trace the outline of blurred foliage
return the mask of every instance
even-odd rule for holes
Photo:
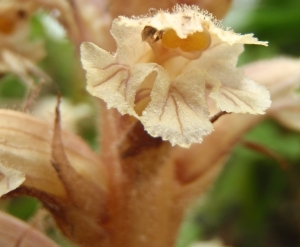
[[[12,75],[6,75],[1,79],[0,88],[0,97],[2,100],[3,102],[3,98],[21,98],[23,97],[26,90],[26,87],[16,76]]]
[[[265,246],[280,247],[300,247],[300,134],[286,129],[270,120],[267,120],[256,127],[245,136],[245,140],[258,143],[282,156],[289,164],[288,169],[282,169],[279,163],[274,159],[254,150],[250,150],[241,144],[235,148],[222,173],[211,190],[188,217],[182,227],[177,247],[186,247],[193,242],[215,238],[222,239],[226,245],[237,247],[261,247]],[[261,40],[269,41],[269,47],[251,46],[246,46],[246,51],[242,54],[240,64],[246,63],[255,60],[285,55],[296,57],[300,55],[300,0],[262,0],[254,7],[247,20],[236,28],[232,27],[236,32],[245,33],[253,33]]]
[[[246,140],[258,142],[280,154],[288,161],[289,167],[285,169],[275,160],[260,153],[247,149],[241,144],[235,148],[221,175],[205,199],[185,224],[182,230],[182,243],[179,242],[178,246],[187,246],[186,242],[191,242],[197,239],[205,239],[217,236],[223,239],[226,244],[238,247],[271,246],[300,246],[300,214],[298,209],[300,202],[299,184],[300,172],[300,133],[293,132],[286,130],[269,120],[256,127],[245,136]]]
[[[34,198],[23,196],[21,197],[19,197],[11,199],[7,207],[7,211],[14,216],[24,220],[28,220],[36,211],[39,206],[39,202]]]
[[[246,22],[242,25],[238,25],[237,28],[233,27],[236,32],[243,33],[254,33],[256,38],[257,36],[259,40],[269,41],[269,45],[267,49],[260,46],[246,46],[246,52],[241,56],[240,61],[241,64],[262,58],[269,58],[274,57],[277,55],[300,56],[300,34],[299,30],[300,18],[300,0],[288,0],[284,1],[278,0],[260,0],[257,6],[252,9]]]
[[[300,20],[300,4],[299,0],[289,0],[285,1],[279,0],[261,0],[259,5],[254,10],[251,18],[246,26],[242,28],[242,32],[250,33],[254,33],[261,40],[268,40],[271,48],[275,49],[281,54],[288,54],[294,56],[300,55],[300,48],[299,44],[300,38],[299,26]]]
[[[79,56],[79,52],[67,38],[63,38],[61,39],[52,37],[48,32],[46,32],[41,20],[45,15],[44,13],[38,13],[32,20],[32,38],[41,38],[44,40],[47,53],[46,57],[40,64],[46,73],[50,75],[53,80],[53,83],[51,83],[51,89],[47,88],[46,91],[47,94],[52,93],[53,95],[57,95],[57,91],[60,91],[64,97],[66,97],[76,102],[85,101],[89,98],[87,93],[85,89],[85,84],[83,83],[85,80],[83,70],[80,63]]]

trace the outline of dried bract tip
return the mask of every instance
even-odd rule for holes
[[[22,172],[15,169],[14,168],[5,166],[0,163],[0,197],[5,194],[19,187],[25,180],[25,174]]]

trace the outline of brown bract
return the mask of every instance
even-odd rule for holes
[[[69,134],[61,134],[58,114],[57,116],[54,127],[37,120],[27,115],[10,111],[4,110],[0,112],[1,118],[0,130],[1,134],[1,158],[8,169],[15,169],[23,172],[26,178],[25,182],[18,188],[8,195],[18,195],[23,194],[36,197],[41,200],[44,205],[53,215],[57,223],[68,237],[74,241],[90,246],[94,243],[103,239],[103,231],[100,225],[107,187],[106,173],[97,155],[91,151],[89,147],[80,139]],[[87,233],[82,230],[86,227],[90,229]],[[64,141],[62,145],[62,137]]]

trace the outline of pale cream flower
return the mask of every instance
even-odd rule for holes
[[[148,133],[154,137],[160,137],[180,146],[187,147],[192,143],[200,143],[203,136],[208,134],[214,129],[209,119],[209,109],[207,105],[207,100],[214,100],[217,108],[222,111],[240,113],[262,114],[270,105],[269,93],[266,88],[245,77],[242,70],[236,68],[237,58],[243,50],[243,44],[250,44],[267,45],[267,43],[258,41],[252,34],[242,35],[237,34],[230,30],[224,30],[219,22],[206,12],[194,7],[176,5],[172,13],[160,11],[142,17],[134,18],[118,17],[113,23],[111,31],[118,48],[115,54],[111,54],[91,43],[83,43],[81,50],[83,67],[87,70],[87,89],[91,94],[104,100],[109,108],[117,108],[121,114],[128,114],[140,119]]]
[[[245,73],[250,74],[252,79],[259,81],[268,87],[272,86],[271,90],[273,104],[268,113],[270,115],[287,127],[300,132],[300,90],[299,92],[300,84],[300,58],[293,58],[282,57],[270,60],[263,60],[249,65],[245,67]]]
[[[33,75],[44,80],[50,80],[48,76],[35,65],[37,61],[40,61],[45,55],[44,45],[42,41],[31,41],[29,37],[30,31],[30,25],[29,18],[37,8],[37,6],[31,2],[3,1],[0,4],[0,73],[6,73],[11,72],[17,75],[25,82],[29,85],[33,85],[34,79],[30,76]]]
[[[62,118],[62,128],[66,130],[70,131],[74,133],[78,133],[78,127],[79,123],[88,119],[92,115],[93,111],[90,105],[86,103],[73,104],[71,101],[66,98],[63,98],[60,107]],[[41,99],[32,107],[31,112],[32,115],[39,118],[52,123],[55,116],[55,107],[57,100],[54,96],[49,96]]]

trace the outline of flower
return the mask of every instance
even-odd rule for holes
[[[201,143],[203,136],[212,132],[213,126],[209,119],[210,112],[208,105],[212,99],[220,111],[240,113],[262,114],[271,104],[268,90],[264,87],[245,77],[242,70],[236,68],[237,59],[243,50],[243,44],[267,45],[267,42],[259,42],[252,34],[240,35],[228,29],[224,30],[221,24],[211,15],[195,7],[181,6],[177,5],[171,13],[160,11],[144,16],[133,18],[120,17],[114,20],[111,31],[118,48],[115,54],[111,54],[91,43],[83,43],[81,47],[81,57],[83,66],[87,73],[87,89],[91,94],[104,100],[109,108],[116,108],[122,114],[129,114],[140,120],[149,134],[154,137],[160,137],[164,140],[169,140],[172,144],[187,147],[193,143]]]
[[[31,2],[24,2],[4,1],[0,3],[0,73],[12,72],[19,76],[24,82],[31,86],[33,85],[34,81],[30,75],[31,74],[45,80],[50,80],[47,75],[36,66],[35,63],[41,60],[45,55],[44,45],[42,41],[31,41],[29,37],[30,27],[29,17],[36,11],[37,7]]]
[[[62,128],[70,131],[74,133],[79,133],[79,123],[83,121],[88,119],[89,116],[91,116],[92,112],[91,106],[86,103],[82,103],[76,104],[72,103],[69,99],[64,98],[61,103],[60,108],[62,116]],[[57,99],[54,97],[48,96],[40,100],[32,107],[31,112],[32,115],[37,117],[46,121],[52,122],[53,118],[55,114],[54,110]]]
[[[251,79],[258,80],[262,83],[267,86],[272,85],[271,89],[272,99],[273,101],[272,108],[267,112],[279,122],[289,128],[298,131],[300,130],[300,113],[299,115],[300,107],[300,95],[299,91],[300,83],[300,60],[284,57],[273,59],[264,61],[264,60],[251,64],[245,67],[245,73],[251,75]],[[283,78],[279,81],[278,78]],[[277,82],[276,84],[273,82]]]

